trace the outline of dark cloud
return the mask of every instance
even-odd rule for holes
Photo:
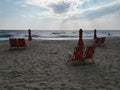
[[[59,14],[64,13],[68,11],[70,6],[70,3],[65,2],[61,2],[57,4],[52,4],[48,6],[51,8],[53,8],[51,9],[55,12],[53,13],[58,13]]]

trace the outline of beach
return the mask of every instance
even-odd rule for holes
[[[119,90],[120,88],[120,38],[109,38],[111,37],[107,38],[106,39],[105,45],[101,45],[96,47],[93,59],[94,59],[95,63],[96,64],[88,64],[84,65],[80,64],[81,65],[74,66],[68,63],[69,61],[69,52],[73,52],[74,51],[74,47],[77,46],[77,40],[37,40],[27,41],[27,48],[25,49],[11,49],[9,45],[9,41],[7,40],[0,41],[0,90]],[[92,44],[93,40],[89,39],[85,39],[84,42],[86,46]]]

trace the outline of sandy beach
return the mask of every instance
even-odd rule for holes
[[[26,49],[10,49],[9,42],[10,41],[0,41],[0,90],[119,90],[120,88],[120,38],[106,38],[106,40],[105,45],[97,46],[95,52],[93,59],[94,59],[95,63],[96,64],[84,65],[80,65],[74,66],[68,63],[69,51],[73,52],[74,48],[77,44],[77,40],[48,40],[37,40],[27,41],[27,45],[28,45]],[[89,45],[93,43],[93,40],[84,40],[85,46]]]

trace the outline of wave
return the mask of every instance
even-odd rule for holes
[[[9,34],[2,34],[1,33],[0,38],[9,38],[14,36],[10,34]]]

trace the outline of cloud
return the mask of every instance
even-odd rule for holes
[[[33,18],[37,16],[31,15],[20,15],[24,18]]]
[[[101,17],[105,15],[110,14],[116,12],[120,12],[120,1],[118,0],[113,2],[112,2],[109,4],[97,7],[93,7],[85,10],[84,11],[79,13],[79,14],[74,15],[67,19],[77,20],[75,19],[93,19]]]
[[[8,23],[6,25],[7,28],[7,25],[20,28],[20,26],[22,26],[26,28],[33,28],[52,29],[50,30],[57,29],[69,29],[67,30],[73,29],[71,30],[75,29],[76,30],[80,28],[89,29],[95,29],[93,28],[100,29],[119,29],[120,27],[119,22],[120,24],[120,18],[119,20],[120,14],[120,0],[7,0],[10,4],[8,5],[12,7],[13,11],[17,11],[13,13],[14,20],[12,20],[11,16],[10,19],[6,18],[4,19],[2,16],[4,22],[4,23]],[[17,19],[20,22],[16,23]],[[1,27],[5,27],[3,24],[0,24],[4,26]],[[0,14],[2,15],[1,12],[0,10]],[[10,14],[6,14],[8,15],[10,16]],[[19,16],[20,18],[16,17]],[[16,5],[11,5],[14,4]],[[10,9],[9,12],[11,9],[10,7]]]
[[[58,13],[58,14],[67,12],[68,11],[70,7],[70,3],[61,2],[57,4],[52,4],[48,6],[51,7],[53,9],[54,13]]]
[[[119,16],[120,18],[120,13],[113,13],[115,14],[111,14],[103,16],[102,17],[91,20],[84,19],[78,20],[80,19],[74,20],[67,20],[66,22],[62,22],[62,26],[60,26],[64,29],[65,28],[66,29],[67,28],[71,30],[78,30],[79,28],[83,28],[85,30],[94,30],[95,28],[99,30],[120,30],[120,21]]]
[[[97,4],[102,2],[104,5],[104,2],[108,2],[108,1],[110,2],[111,0],[106,1],[102,0],[96,0],[98,1],[94,0],[23,0],[22,6],[25,7],[31,5],[41,7],[43,10],[43,12],[45,8],[46,9],[48,10],[44,12],[47,12],[46,15],[47,13],[46,17],[56,18],[67,19],[67,18],[70,19],[82,19],[80,18],[85,19],[85,18],[89,19],[92,19],[108,14],[112,12],[113,12],[120,7],[119,2],[120,4],[119,0],[115,1],[110,4],[109,3],[105,5],[98,6],[96,6],[100,4]],[[92,6],[91,6],[87,8],[85,7],[88,7],[87,6],[83,7],[82,7],[82,5],[84,6],[85,3],[89,6],[89,4],[93,3],[92,4]],[[87,9],[85,10],[83,9],[85,8]],[[41,13],[41,15],[43,14],[45,13]],[[82,8],[80,8],[81,6]],[[116,5],[118,6],[115,6]]]
[[[59,13],[59,16],[62,14],[65,14],[69,16],[74,14],[73,13],[77,11],[77,7],[83,3],[83,1],[87,1],[85,0],[24,0],[23,4],[22,5],[22,6],[26,6],[27,4],[27,6],[31,5],[38,6],[42,8],[45,8],[49,10],[48,12],[50,12],[53,16],[53,14],[56,15],[57,13],[57,17]],[[67,17],[65,15],[61,16],[63,17],[64,16]]]
[[[100,30],[119,30],[120,28],[120,21],[119,16],[120,18],[120,13],[116,13],[112,14],[111,12],[111,14],[100,17],[102,18],[97,18],[91,21],[91,25],[95,28],[96,28]]]

